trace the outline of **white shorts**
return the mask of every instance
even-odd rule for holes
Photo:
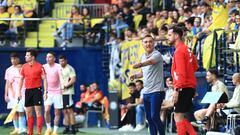
[[[24,112],[25,111],[24,102],[24,98],[22,98],[19,102],[19,104],[18,101],[18,100],[14,98],[10,98],[10,100],[7,105],[7,109],[12,109],[13,108],[18,104],[17,110],[17,112]]]
[[[50,107],[53,103],[55,109],[62,109],[63,107],[63,102],[62,95],[61,94],[57,95],[48,94],[47,98],[44,102],[45,107],[46,105],[50,105]]]

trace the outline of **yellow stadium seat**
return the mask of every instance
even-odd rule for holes
[[[91,19],[91,27],[94,27],[97,23],[101,23],[104,19],[105,18],[94,18],[96,19]]]
[[[37,32],[28,32],[27,35],[28,38],[37,38]]]
[[[37,46],[37,38],[26,38],[25,41],[25,47],[28,48],[36,48]]]
[[[141,15],[135,15],[133,20],[135,25],[135,27],[136,31],[139,27],[139,25],[141,21],[143,16]]]
[[[53,48],[55,44],[53,43],[55,42],[54,38],[40,38],[40,40],[39,47],[44,48]]]

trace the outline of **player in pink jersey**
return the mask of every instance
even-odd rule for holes
[[[5,101],[8,103],[7,106],[8,109],[11,109],[19,102],[17,110],[17,112],[14,117],[13,122],[14,127],[15,129],[9,134],[12,135],[26,133],[26,119],[24,115],[24,99],[22,99],[18,101],[17,94],[18,87],[20,76],[20,70],[22,65],[20,63],[19,55],[16,53],[12,53],[10,56],[12,66],[7,69],[5,73],[5,78],[6,82],[5,87]],[[24,93],[24,89],[22,92]]]
[[[59,64],[55,63],[55,53],[53,52],[48,52],[46,58],[47,64],[44,64],[43,66],[46,72],[48,85],[48,92],[47,97],[48,98],[44,99],[45,111],[45,118],[47,129],[45,133],[45,135],[57,135],[57,131],[60,117],[60,111],[63,107],[63,103],[61,87],[61,67]],[[54,105],[55,111],[54,109],[55,114],[54,121],[54,128],[52,132],[51,124],[51,120],[50,111],[52,103]]]

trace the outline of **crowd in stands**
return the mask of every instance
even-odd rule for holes
[[[0,2],[0,18],[23,19],[21,18],[32,18],[37,16],[37,10],[36,12],[37,6],[37,1],[35,0],[4,0]],[[22,32],[25,27],[24,26],[24,21],[20,20],[13,20],[9,21],[5,20],[1,20],[3,21],[0,21],[0,46],[4,46],[6,43],[5,37],[9,42],[11,47],[17,47],[19,44],[17,35]],[[33,21],[32,23],[28,22],[27,21],[26,26],[29,26],[34,25]]]

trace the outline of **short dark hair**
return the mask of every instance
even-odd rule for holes
[[[169,28],[170,31],[172,28],[173,32],[173,33],[178,34],[181,39],[183,35],[183,28],[182,28],[178,26],[175,25]]]
[[[50,54],[54,56],[55,58],[56,56],[55,52],[51,51],[47,53]]]
[[[19,54],[15,52],[14,52],[10,54],[10,58],[20,58]]]
[[[136,84],[132,82],[128,84],[128,87],[136,87]]]
[[[160,30],[167,31],[168,31],[168,29],[167,24],[163,24],[160,28]]]
[[[34,56],[36,58],[38,54],[38,51],[35,49],[31,48],[29,49],[25,52],[29,52],[31,56]]]
[[[193,27],[194,23],[195,17],[191,17],[189,18],[184,22],[188,22],[187,23],[192,25]]]
[[[212,74],[214,74],[218,79],[218,70],[217,72],[216,68],[209,68],[208,71],[209,72]]]
[[[136,84],[137,82],[143,84],[143,81],[141,80],[136,80]]]
[[[59,59],[62,59],[67,60],[67,59],[65,55],[61,55],[60,54]]]

